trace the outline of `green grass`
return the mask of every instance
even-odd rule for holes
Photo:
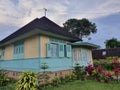
[[[95,81],[73,81],[75,82],[70,82],[64,85],[58,86],[60,87],[56,87],[52,88],[54,87],[50,87],[46,89],[43,90],[119,90],[120,86],[120,82],[118,85],[118,83],[114,84],[116,83],[102,83]]]
[[[41,90],[119,90],[120,86],[120,83],[101,83],[96,81],[86,80],[88,81],[84,81],[76,80],[78,81],[69,82],[63,85],[61,85],[58,87],[54,87],[50,86],[44,89]],[[15,90],[15,84],[9,84],[8,86],[0,87],[0,90]]]
[[[15,85],[16,84],[12,83],[6,86],[0,87],[0,90],[15,90]]]

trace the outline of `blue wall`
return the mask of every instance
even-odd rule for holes
[[[38,72],[42,72],[42,68],[41,70],[40,67],[43,63],[48,63],[46,64],[50,67],[46,70],[49,71],[55,71],[64,70],[71,69],[73,64],[72,61],[72,59],[70,58],[32,58],[30,59],[22,59],[8,60],[0,60],[0,69],[10,70],[15,71],[24,71],[28,70],[26,71],[30,70]]]

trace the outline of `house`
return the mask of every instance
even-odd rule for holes
[[[120,48],[110,48],[108,49],[102,49],[92,50],[92,53],[93,59],[104,59],[108,57],[120,57]]]
[[[32,21],[26,25],[15,32],[4,39],[0,41],[0,54],[1,58],[0,63],[0,69],[4,69],[8,70],[12,72],[19,72],[23,71],[30,70],[38,72],[42,72],[42,69],[40,68],[41,64],[45,63],[49,66],[48,71],[55,71],[53,72],[61,71],[63,71],[58,74],[60,74],[64,71],[66,72],[72,69],[72,67],[76,62],[81,64],[82,65],[86,66],[89,61],[93,62],[92,61],[91,49],[93,48],[96,48],[98,46],[88,43],[78,42],[76,41],[81,41],[80,39],[72,35],[71,33],[64,30],[59,26],[57,24],[50,20],[46,17],[39,18],[37,18]],[[17,75],[17,73],[12,73],[12,75]],[[73,55],[72,53],[73,51]]]

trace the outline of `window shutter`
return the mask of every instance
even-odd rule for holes
[[[14,47],[14,59],[17,59],[17,48],[15,44]]]
[[[1,59],[4,60],[5,58],[5,48],[2,48]]]
[[[24,50],[23,52],[24,48],[23,44],[22,43],[19,47],[19,58],[24,58]]]
[[[14,46],[14,59],[19,59],[24,58],[24,43],[22,42],[18,42],[20,43],[15,43]]]
[[[47,43],[47,57],[51,57],[51,54],[50,43]]]
[[[64,44],[59,44],[59,57],[64,57]]]
[[[71,45],[66,45],[66,49],[67,57],[71,57],[72,55],[71,49]]]

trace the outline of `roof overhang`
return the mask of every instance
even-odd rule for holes
[[[57,38],[60,39],[61,39],[72,42],[79,41],[72,38],[71,38],[64,36],[58,34],[60,33],[56,34],[42,30],[38,29],[33,29],[35,30],[31,30],[31,31],[18,36],[12,39],[7,41],[8,42],[1,43],[0,46],[4,46],[15,42],[20,40],[24,40],[24,39],[34,35],[40,35],[38,34],[43,35],[44,35]]]
[[[70,44],[74,47],[83,47],[91,49],[95,49],[100,48],[100,46],[92,43],[84,42],[77,42],[79,43],[74,42],[76,43],[72,43]]]

